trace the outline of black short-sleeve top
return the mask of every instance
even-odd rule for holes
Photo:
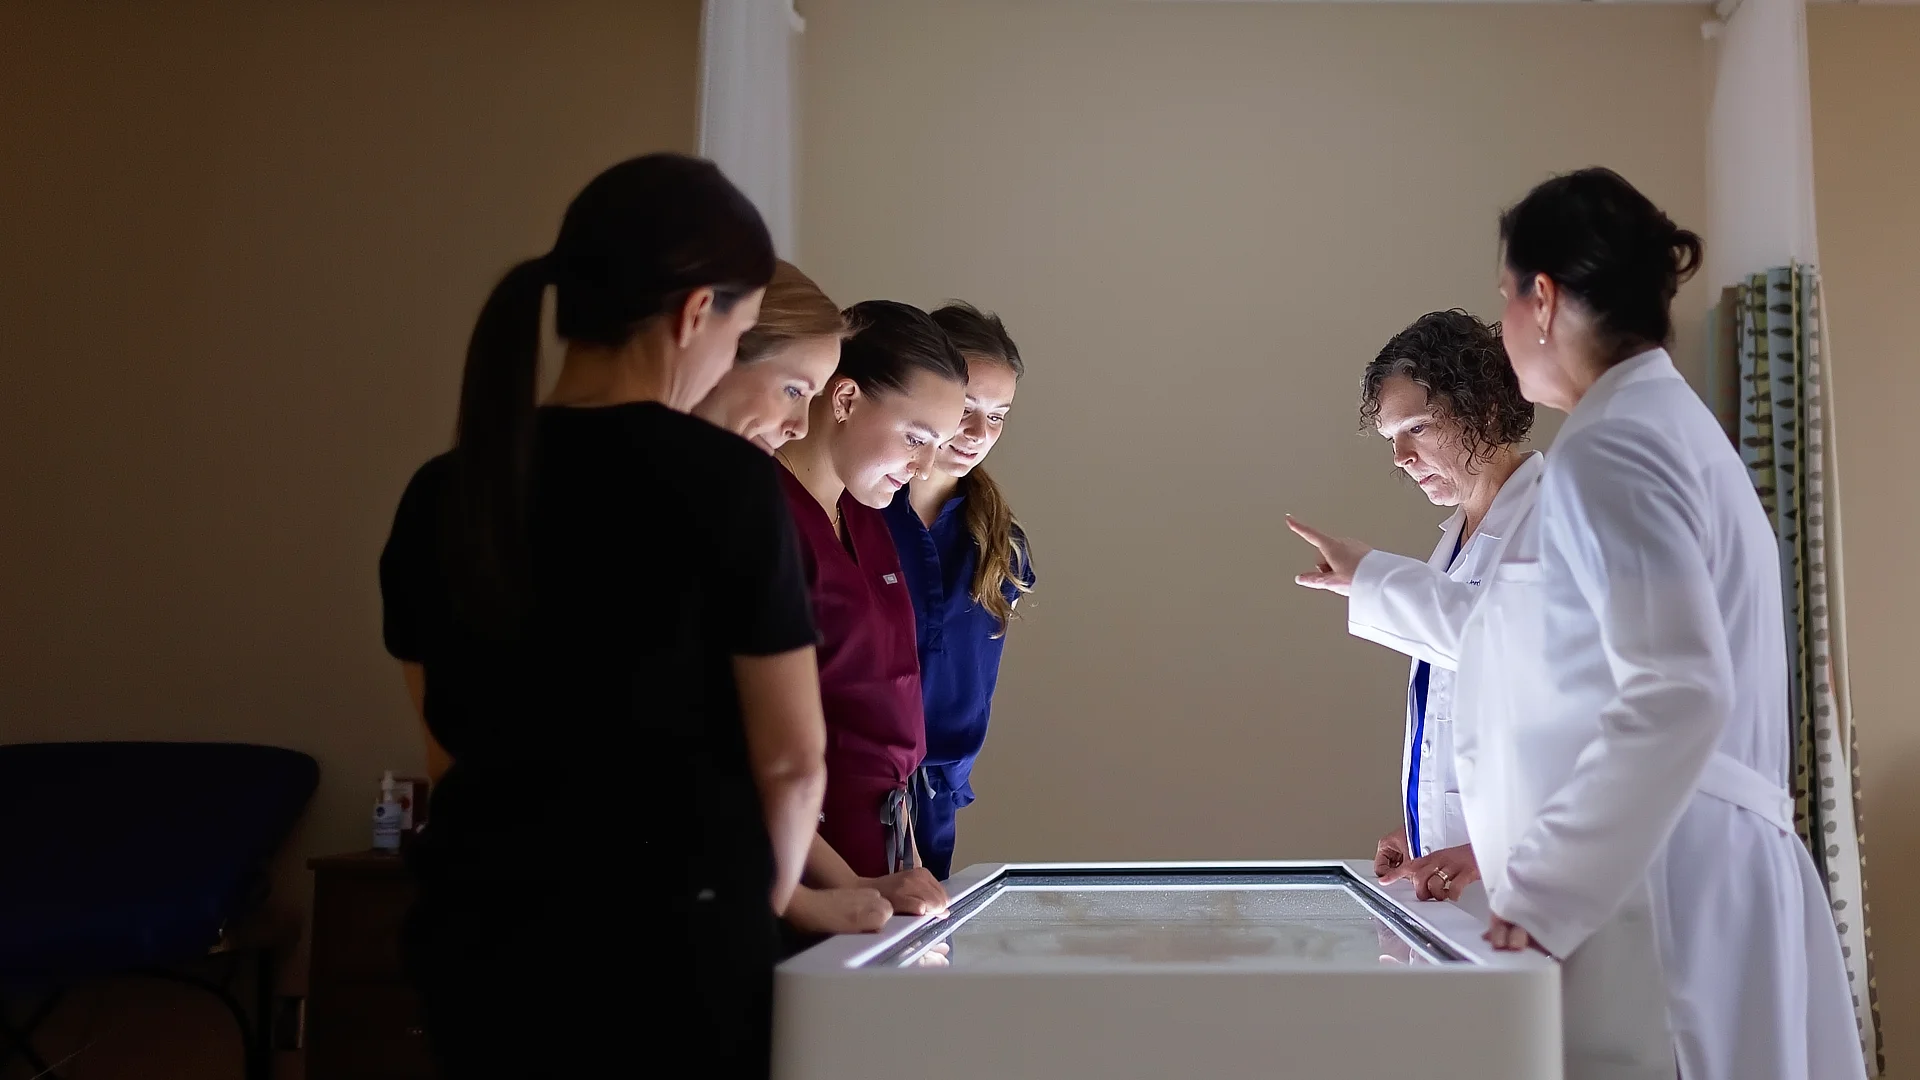
[[[455,511],[456,460],[445,454],[420,467],[402,497],[380,565],[385,643],[392,656],[424,666],[426,725],[455,762],[435,793],[427,863],[453,874],[486,876],[511,851],[522,865],[545,864],[541,851],[570,861],[607,859],[606,872],[678,876],[670,892],[710,890],[722,878],[750,892],[772,872],[770,851],[748,765],[732,657],[772,655],[815,644],[816,635],[794,529],[772,459],[733,434],[658,404],[539,410],[527,487],[523,602],[507,633],[475,631],[460,516]]]

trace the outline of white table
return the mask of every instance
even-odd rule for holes
[[[776,974],[774,1080],[1202,1080],[1206,1078],[1561,1080],[1559,965],[1539,953],[1495,953],[1480,938],[1485,923],[1454,904],[1417,902],[1409,883],[1380,887],[1366,862],[995,864],[971,866],[947,881],[954,907],[943,919],[896,917],[881,934],[834,937],[781,965]]]

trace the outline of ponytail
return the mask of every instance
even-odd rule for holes
[[[512,625],[525,604],[524,576],[526,479],[534,427],[543,298],[551,277],[547,258],[525,260],[512,268],[493,289],[481,311],[470,338],[461,389],[453,466],[456,475],[454,524],[456,576],[464,587],[455,589],[476,629],[497,634]]]
[[[1014,616],[1014,601],[1033,590],[1029,580],[1029,552],[1027,539],[998,485],[982,467],[975,467],[965,479],[964,523],[978,554],[977,564],[971,591],[973,601],[996,619],[999,628],[994,637],[1003,637]],[[1005,594],[1010,584],[1014,590],[1013,600]]]
[[[994,637],[1003,637],[1014,614],[1014,599],[1031,592],[1029,543],[997,483],[979,466],[967,474],[964,522],[978,555],[971,596],[975,603],[994,616],[1000,626]],[[1006,365],[1018,380],[1026,372],[1023,358],[999,316],[954,299],[930,314],[959,352],[966,357]],[[1012,600],[1006,595],[1009,584],[1015,592]]]
[[[671,314],[698,288],[713,288],[719,311],[767,285],[776,267],[771,240],[753,204],[709,162],[664,152],[628,159],[601,172],[570,202],[551,253],[516,264],[493,289],[482,308],[468,345],[451,466],[453,484],[441,542],[458,613],[474,633],[502,641],[512,637],[528,609],[531,589],[527,527],[528,482],[533,456],[544,292],[555,287],[555,330],[568,343],[620,349],[656,318]]]

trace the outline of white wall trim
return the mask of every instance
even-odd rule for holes
[[[793,72],[797,61],[796,39],[806,25],[790,0],[704,0],[700,40],[701,64],[698,109],[698,152],[713,161],[753,200],[765,220],[777,250],[784,258],[794,258],[796,210],[795,177],[797,170]]]
[[[1811,113],[1807,63],[1804,0],[1730,0],[1725,20],[1704,28],[1718,52],[1713,95],[1708,114],[1708,280],[1715,291],[1754,273],[1795,261],[1818,264],[1818,252],[1813,190]]]

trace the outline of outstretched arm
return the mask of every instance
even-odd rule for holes
[[[1367,553],[1356,569],[1349,594],[1348,628],[1350,633],[1448,670],[1457,669],[1462,634],[1480,590],[1467,583],[1458,581],[1424,561],[1378,550]]]
[[[1450,670],[1456,668],[1462,633],[1477,593],[1472,585],[1455,581],[1425,562],[1373,549],[1360,541],[1323,533],[1288,516],[1288,527],[1316,549],[1319,559],[1316,570],[1296,576],[1296,582],[1305,587],[1329,591],[1349,597],[1349,631],[1354,635]]]

